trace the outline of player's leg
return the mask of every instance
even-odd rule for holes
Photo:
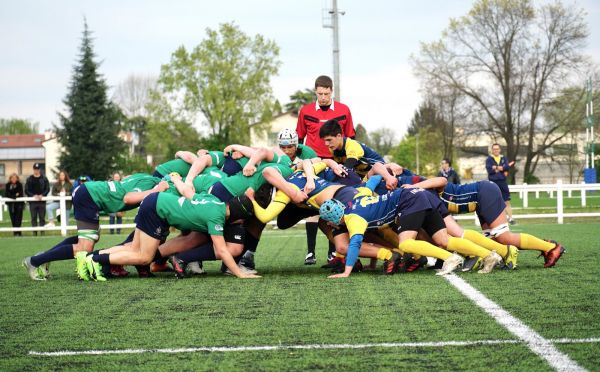
[[[315,252],[316,244],[316,240],[318,229],[318,224],[319,216],[313,216],[306,219],[305,230],[306,228],[307,246],[307,254],[304,261],[305,265],[312,265],[316,264],[316,256]]]

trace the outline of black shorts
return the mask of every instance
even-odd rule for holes
[[[416,212],[406,215],[403,214],[398,217],[398,225],[395,232],[400,233],[406,231],[417,231],[422,228],[431,236],[440,230],[445,228],[445,224],[442,217],[438,211],[434,209],[429,209]]]
[[[243,224],[233,224],[229,225],[226,225],[224,229],[224,237],[225,241],[229,243],[244,244],[244,240],[246,232]]]
[[[169,230],[170,226],[166,220],[161,218],[157,213],[156,208],[157,200],[160,193],[153,193],[145,197],[140,206],[138,213],[135,218],[136,227],[148,235],[160,241],[166,240],[166,238],[169,234]]]
[[[159,171],[155,170],[152,175],[153,177],[162,178],[160,179],[164,178],[164,174],[163,176]]]
[[[277,227],[282,230],[287,229],[296,225],[300,221],[306,218],[314,216],[319,215],[319,211],[312,208],[302,208],[292,203],[288,203],[284,209],[277,217]]]

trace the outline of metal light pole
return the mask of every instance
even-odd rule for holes
[[[339,21],[338,16],[346,13],[343,11],[339,11],[337,7],[337,0],[332,0],[332,8],[326,10],[327,14],[326,17],[324,12],[323,23],[323,28],[331,28],[333,32],[333,54],[334,96],[334,100],[341,101],[341,95],[339,63],[339,56],[340,52],[339,45]]]
[[[595,154],[594,133],[594,115],[593,104],[592,81],[590,77],[586,83],[587,96],[586,109],[586,147],[584,177],[584,181],[587,183],[596,183],[597,176],[594,161]]]

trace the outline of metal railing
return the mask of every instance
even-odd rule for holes
[[[525,219],[556,218],[558,224],[563,224],[565,218],[600,217],[600,210],[597,212],[585,212],[565,213],[564,209],[564,193],[571,197],[573,191],[580,191],[581,206],[586,208],[587,202],[587,193],[590,191],[600,191],[600,183],[588,184],[563,184],[560,179],[554,184],[540,184],[530,185],[526,184],[516,185],[510,185],[509,189],[511,193],[518,193],[523,202],[523,208],[528,208],[529,204],[529,194],[534,193],[538,199],[541,193],[548,193],[552,199],[556,196],[556,213],[526,214],[514,215],[520,219]],[[39,226],[35,227],[22,227],[18,228],[8,227],[0,228],[0,232],[31,231],[53,231],[60,230],[62,236],[66,236],[68,230],[75,230],[78,228],[74,225],[67,225],[68,221],[61,217],[60,226],[50,227]],[[17,202],[40,201],[32,197],[24,197],[15,199],[5,198],[0,198],[0,222],[3,221],[4,212],[7,207],[7,203]],[[71,200],[71,196],[49,196],[42,198],[42,201],[59,201],[59,207],[62,216],[66,216],[66,202]],[[127,224],[103,224],[102,229],[131,228],[136,228],[134,223]],[[480,224],[477,217],[473,212],[472,214],[460,215],[454,217],[458,220],[474,220],[476,224]]]

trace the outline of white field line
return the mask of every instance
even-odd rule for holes
[[[199,347],[177,348],[149,349],[126,349],[104,350],[91,350],[71,351],[67,350],[50,352],[29,351],[28,355],[57,357],[64,356],[91,355],[128,354],[159,353],[164,353],[169,354],[176,353],[219,352],[223,353],[230,352],[257,351],[298,350],[325,349],[359,349],[382,348],[400,348],[453,347],[486,345],[517,344],[523,342],[519,340],[479,340],[477,341],[461,341],[427,342],[389,343],[349,344],[318,344],[296,345],[272,345],[258,346],[220,347]],[[562,339],[549,340],[549,342],[565,344],[582,343],[600,343],[600,338],[573,339],[561,338]]]
[[[465,281],[454,274],[445,275],[445,279],[460,291],[464,295],[490,315],[501,325],[521,340],[536,354],[548,362],[551,367],[558,371],[586,371],[580,366],[567,355],[558,350],[552,343],[552,341],[544,338],[532,329],[516,318],[497,304],[489,299],[484,295]]]

